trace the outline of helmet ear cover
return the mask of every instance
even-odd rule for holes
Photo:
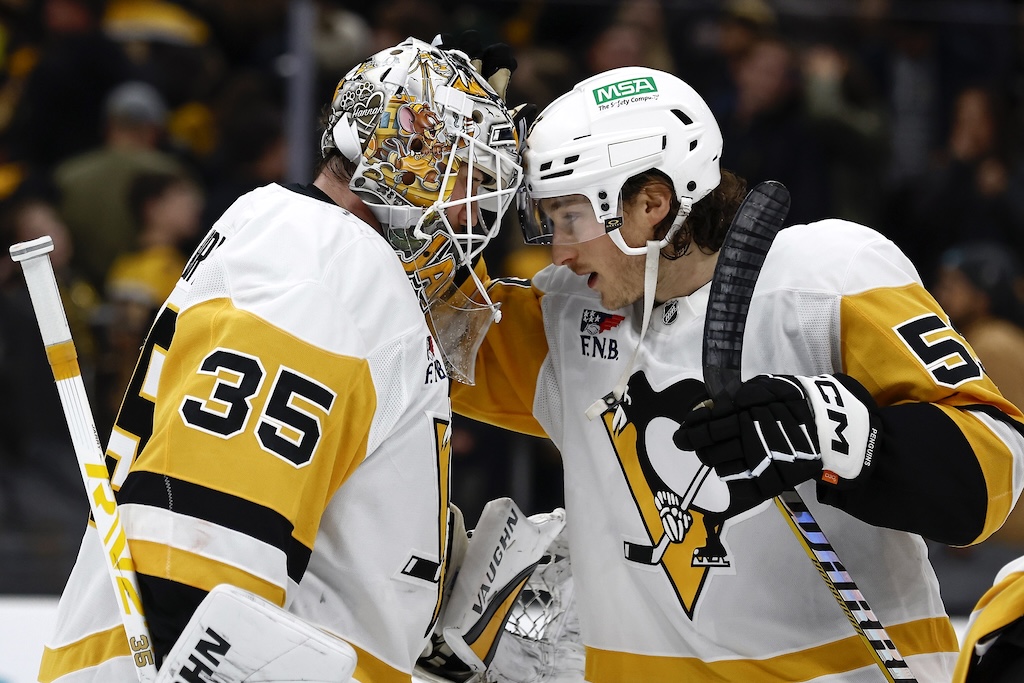
[[[362,149],[355,124],[348,113],[344,113],[334,125],[332,129],[332,137],[339,152],[347,159],[351,161],[357,160],[362,153]]]

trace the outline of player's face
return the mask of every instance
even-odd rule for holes
[[[467,163],[460,167],[449,201],[454,202],[479,194],[485,179],[484,172],[478,168],[473,168],[472,183],[469,182],[469,172]],[[445,209],[445,213],[452,227],[464,229],[476,226],[478,206],[472,202],[456,204]]]
[[[606,233],[599,237],[576,243],[566,243],[553,240],[552,249],[552,261],[557,265],[566,265],[578,275],[587,278],[587,286],[599,293],[604,307],[613,310],[628,306],[643,297],[644,288],[645,257],[624,254],[612,241]],[[638,214],[635,205],[627,203],[623,208],[624,225],[619,230],[629,246],[642,246],[650,236],[650,229]]]

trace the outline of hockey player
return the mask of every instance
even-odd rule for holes
[[[952,683],[1015,683],[1024,679],[1024,556],[1009,563],[998,572],[992,587],[982,596],[971,615]]]
[[[354,676],[357,681],[408,681],[439,611],[450,532],[449,507],[450,412],[448,359],[459,369],[459,346],[491,323],[492,307],[453,298],[456,272],[493,237],[521,179],[511,118],[500,99],[461,55],[411,39],[368,58],[342,78],[330,103],[318,173],[311,185],[267,185],[242,197],[216,222],[192,257],[152,327],[105,453],[138,577],[157,662],[165,657],[198,605],[214,587],[225,583],[256,594],[348,642],[359,657]],[[60,602],[56,629],[41,660],[40,681],[134,682],[136,678],[95,529],[88,529],[75,567]],[[219,672],[199,671],[199,660],[181,680],[204,680]],[[314,680],[348,680],[347,674],[317,672]],[[271,648],[281,646],[273,632],[256,629]],[[287,669],[276,678],[264,670],[262,680],[292,680]]]
[[[493,424],[551,438],[562,453],[569,538],[588,681],[877,681],[879,670],[771,499],[790,485],[799,490],[919,681],[949,681],[958,649],[921,537],[962,546],[982,540],[1000,526],[1024,485],[1024,419],[988,379],[974,354],[923,287],[912,264],[890,241],[869,228],[835,219],[788,227],[777,236],[757,282],[746,325],[741,387],[733,400],[707,407],[701,367],[702,331],[717,251],[745,190],[745,181],[718,167],[724,141],[703,98],[678,78],[656,70],[629,67],[592,76],[548,106],[531,128],[525,147],[522,219],[527,241],[551,244],[553,264],[529,280],[488,280],[490,298],[501,305],[503,323],[490,329],[478,355],[475,386],[453,385],[454,411]]]

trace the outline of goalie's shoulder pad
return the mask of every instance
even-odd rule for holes
[[[217,683],[283,683],[289,681],[331,682],[349,681],[356,667],[357,655],[349,644],[254,594],[234,586],[223,584],[214,588],[203,600],[163,662],[156,683],[178,683],[182,681],[202,680]]]

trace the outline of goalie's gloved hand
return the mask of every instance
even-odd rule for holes
[[[447,51],[455,50],[465,55],[471,65],[491,86],[504,102],[507,86],[512,74],[518,66],[510,46],[504,43],[496,43],[484,46],[477,31],[469,29],[457,36],[449,33],[442,33],[434,38],[433,45]]]
[[[711,407],[704,403],[690,413],[674,436],[675,445],[684,450],[695,451],[701,462],[713,469],[730,489],[730,515],[749,509],[805,481],[814,480],[840,489],[860,486],[870,474],[880,434],[877,406],[869,392],[855,380],[845,374],[812,376],[760,375],[742,384],[733,398],[718,399]]]

